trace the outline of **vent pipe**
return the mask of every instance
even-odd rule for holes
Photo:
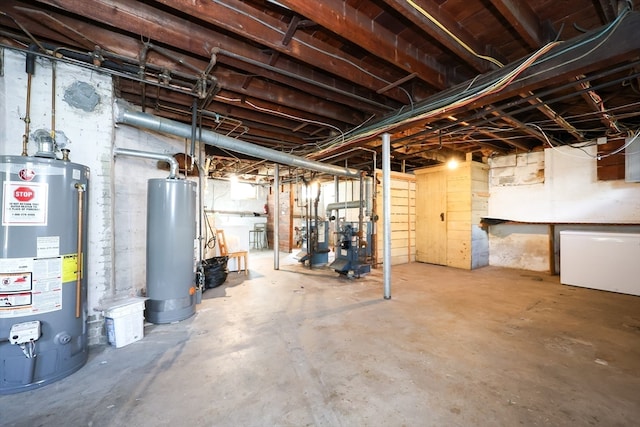
[[[170,172],[169,179],[177,179],[179,166],[177,161],[172,155],[166,154],[149,152],[129,149],[119,148],[114,148],[113,151],[114,156],[119,155],[123,155],[133,157],[153,159],[167,162],[170,166]]]
[[[331,165],[281,152],[203,129],[201,136],[201,141],[208,145],[215,146],[239,153],[285,165],[328,174],[355,178],[361,176],[358,170]],[[190,125],[147,114],[128,110],[119,106],[116,116],[116,122],[135,126],[184,138],[190,138],[192,129]]]

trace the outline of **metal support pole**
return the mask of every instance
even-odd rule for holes
[[[384,236],[383,247],[383,271],[384,293],[384,299],[391,299],[391,222],[390,218],[391,214],[391,195],[390,174],[391,170],[390,165],[390,134],[385,133],[382,135],[383,191],[383,232]]]
[[[279,270],[279,236],[278,229],[279,231],[280,197],[280,187],[279,168],[279,164],[276,163],[274,169],[274,178],[273,185],[274,197],[273,220],[273,227],[274,229],[273,234],[274,256],[274,270]]]

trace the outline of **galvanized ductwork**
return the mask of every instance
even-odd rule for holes
[[[170,166],[170,172],[169,179],[175,179],[178,175],[179,165],[176,159],[172,155],[159,153],[149,152],[144,151],[120,148],[114,148],[113,152],[114,156],[119,155],[142,158],[153,159],[167,162]]]
[[[359,170],[331,165],[311,160],[263,147],[203,129],[200,138],[205,144],[220,147],[232,151],[286,165],[333,175],[356,178],[360,176]],[[116,122],[130,125],[185,138],[190,138],[192,134],[192,129],[191,125],[153,116],[145,113],[131,111],[119,105],[116,117]]]

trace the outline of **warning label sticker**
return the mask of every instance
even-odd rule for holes
[[[29,290],[32,288],[31,272],[24,272],[20,273],[0,273],[0,292],[15,292]]]
[[[78,258],[77,254],[67,254],[62,256],[62,282],[64,283],[73,281],[77,280],[78,268]],[[84,272],[80,271],[81,279]],[[82,264],[81,262],[80,266],[81,268]]]
[[[0,294],[0,308],[5,307],[15,307],[26,306],[31,305],[32,301],[32,293],[17,293],[15,294]]]
[[[55,257],[51,258],[8,258],[0,259],[0,318],[8,318],[55,311],[62,309],[62,257]]]
[[[2,226],[38,226],[47,225],[48,183],[19,182],[5,181],[4,184],[2,206]]]

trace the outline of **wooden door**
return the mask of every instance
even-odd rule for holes
[[[279,241],[279,250],[285,252],[291,253],[293,248],[293,241],[294,237],[293,228],[293,195],[291,191],[280,191],[279,198],[280,205],[277,210],[274,205],[275,198],[272,191],[267,197],[268,205],[267,232],[269,247],[273,248],[274,237],[273,220],[273,215],[277,213],[279,216],[279,229],[278,233]]]
[[[416,261],[442,265],[447,265],[447,178],[446,171],[434,171],[430,172],[417,174],[416,203]]]

